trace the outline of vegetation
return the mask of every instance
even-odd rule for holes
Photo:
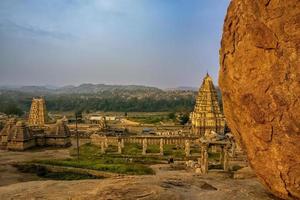
[[[95,94],[50,94],[28,93],[17,91],[4,91],[0,93],[0,106],[1,104],[0,112],[12,112],[20,114],[19,110],[15,110],[18,108],[24,111],[29,111],[32,99],[32,97],[39,96],[45,96],[48,111],[76,111],[78,110],[86,112],[101,111],[109,112],[107,111],[124,112],[158,112],[162,111],[171,112],[186,112],[191,111],[195,103],[195,93],[172,93],[160,91],[150,93],[133,91],[129,92],[111,92],[107,91]],[[13,107],[9,104],[13,102]]]
[[[116,158],[117,159],[110,158],[112,159],[98,159],[100,160],[94,159],[91,160],[87,159],[80,159],[79,161],[75,159],[55,160],[47,160],[35,161],[40,164],[45,164],[59,166],[71,167],[89,169],[109,172],[122,174],[139,175],[154,174],[153,170],[150,168],[144,165],[133,163],[126,163],[124,158],[124,160],[123,160]]]
[[[168,118],[171,120],[175,120],[176,118],[176,114],[173,112],[172,112],[168,114]]]
[[[98,179],[103,177],[95,176],[87,173],[63,172],[52,172],[48,171],[45,167],[28,163],[30,164],[15,164],[14,166],[20,171],[24,173],[35,173],[38,177],[54,180],[72,180],[91,179]]]
[[[77,158],[77,153],[76,149],[69,150],[72,158],[56,160],[35,160],[28,163],[28,167],[27,169],[23,167],[22,169],[30,172],[36,164],[44,164],[48,165],[70,167],[95,170],[113,173],[135,175],[144,175],[156,173],[148,165],[167,163],[165,162],[171,157],[176,160],[185,160],[185,153],[183,149],[174,145],[164,145],[164,155],[162,156],[158,154],[160,152],[159,145],[148,145],[147,150],[148,156],[142,156],[142,145],[129,143],[124,145],[123,154],[116,154],[117,148],[116,146],[109,146],[106,154],[101,154],[101,148],[91,144],[86,144],[80,147],[79,161]],[[95,177],[80,174],[78,175],[70,173],[61,174],[63,180],[70,180],[91,178]],[[60,175],[58,174],[52,174],[42,169],[35,169],[34,173],[37,173],[39,176],[54,179]],[[209,153],[209,160],[219,160],[219,153]],[[199,148],[191,146],[191,153],[199,153]],[[217,165],[213,168],[217,168],[221,166]]]
[[[73,158],[60,160],[40,160],[32,161],[32,163],[45,164],[59,166],[71,167],[89,169],[102,171],[122,174],[139,175],[154,174],[154,171],[149,167],[145,165],[145,163],[149,164],[152,163],[150,159],[143,162],[143,159],[141,159],[131,162],[125,157],[119,157],[119,155],[102,155],[99,147],[89,144],[87,144],[80,147],[80,153],[79,160],[77,160],[76,155],[76,149],[71,150],[70,154],[74,157]]]
[[[144,124],[156,124],[160,122],[165,121],[165,118],[161,116],[145,116],[143,117],[132,117],[128,118],[129,120],[137,122]]]
[[[189,120],[189,115],[185,113],[186,114],[182,114],[179,118],[180,124],[185,125]]]
[[[19,107],[16,102],[12,101],[1,101],[0,99],[0,112],[4,113],[8,115],[15,115],[19,116],[23,115],[23,112]]]
[[[153,113],[150,115],[142,115],[132,116],[132,115],[126,119],[128,119],[142,124],[158,124],[162,122],[163,123],[174,123],[184,125],[189,121],[189,114],[187,113],[180,113],[178,118],[176,115],[176,113],[172,112],[170,113]]]

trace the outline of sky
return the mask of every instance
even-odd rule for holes
[[[127,84],[156,86],[162,88],[172,88],[180,86],[189,86],[198,87],[207,71],[212,76],[216,85],[219,68],[219,51],[224,19],[230,0],[0,0],[0,85],[52,85],[56,86],[77,85],[85,83]]]

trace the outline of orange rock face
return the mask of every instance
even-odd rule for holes
[[[300,199],[300,0],[232,0],[225,21],[220,58],[221,66],[219,84],[222,91],[225,116],[229,126],[240,141],[247,153],[250,164],[263,183],[277,196],[286,199]]]

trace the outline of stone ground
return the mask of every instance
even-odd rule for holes
[[[98,180],[60,181],[45,180],[33,175],[20,173],[10,165],[17,161],[26,161],[35,159],[52,158],[65,158],[69,156],[68,149],[47,149],[43,150],[36,150],[29,152],[16,152],[0,151],[0,199],[20,199],[24,200],[29,199],[53,199],[57,200],[72,199],[86,199],[91,200],[95,199],[106,200],[117,200],[121,199],[128,200],[134,199],[147,200],[152,200],[159,199],[164,200],[168,199],[177,200],[227,200],[269,200],[274,199],[255,178],[233,179],[228,177],[225,173],[213,172],[205,176],[201,176],[182,170],[171,170],[168,165],[155,165],[153,167],[157,174],[153,176],[123,176]]]

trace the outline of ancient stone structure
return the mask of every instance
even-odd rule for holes
[[[262,182],[277,196],[286,199],[300,199],[300,81],[300,0],[232,0],[226,17],[220,55],[220,62],[221,66],[219,84],[222,91],[225,117],[231,130],[240,141],[247,153],[250,164]]]
[[[190,141],[189,140],[185,140],[185,153],[186,157],[189,157],[190,155]]]
[[[22,151],[30,148],[36,146],[58,146],[63,147],[70,146],[71,144],[70,136],[70,132],[68,128],[65,123],[61,120],[58,121],[57,124],[48,131],[41,129],[37,132],[36,129],[32,129],[32,127],[29,127],[25,122],[21,121],[16,123],[16,119],[10,119],[0,133],[0,149],[14,150],[18,151]]]
[[[15,126],[14,125],[11,131],[8,135],[8,139],[7,148],[9,150],[13,150],[22,151],[32,147],[35,146],[35,140],[28,127],[23,121],[18,121]]]
[[[199,136],[203,136],[209,134],[213,131],[219,134],[223,134],[225,126],[225,119],[220,109],[218,101],[217,93],[215,88],[211,77],[207,74],[203,81],[202,85],[199,90],[194,110],[190,115],[192,126],[192,133]]]
[[[42,127],[45,125],[47,118],[47,114],[45,102],[44,98],[33,98],[30,110],[28,122],[29,124],[29,126]]]
[[[160,140],[160,155],[164,155],[164,142],[162,137]]]
[[[107,126],[106,124],[106,120],[104,116],[91,116],[89,119],[90,123],[93,124],[97,124],[98,126],[98,131],[102,131],[106,130]]]
[[[148,141],[147,143],[147,138],[144,138],[143,141],[142,146],[143,144],[142,149],[142,154],[145,155],[146,155],[147,151]]]
[[[14,125],[15,127],[16,121],[13,117],[13,119],[9,119],[7,123],[6,123],[4,127],[1,131],[0,134],[0,149],[7,149],[8,137],[9,135],[13,130]]]
[[[121,139],[118,139],[118,153],[121,154],[122,152],[122,147],[123,149]]]
[[[27,125],[22,121],[20,121],[16,123],[16,119],[10,119],[3,129],[0,133],[0,148],[3,149],[22,151],[32,147],[35,146],[35,139],[31,133]]]
[[[71,142],[70,135],[71,137],[70,131],[64,120],[57,120],[57,122],[55,126],[51,128],[51,129],[48,133],[44,135],[45,139],[45,145],[50,146],[60,146],[62,147],[71,146]]]
[[[214,147],[220,148],[221,149],[220,156],[220,163],[223,167],[224,172],[229,170],[229,153],[231,145],[229,142],[216,142],[206,141],[202,141],[200,144],[201,151],[200,152],[200,158],[198,162],[198,163],[200,167],[199,172],[202,174],[206,174],[208,173],[208,169],[209,163],[208,156],[209,148]]]
[[[136,143],[142,145],[142,150],[141,155],[163,155],[164,151],[164,145],[166,144],[170,145],[175,145],[181,148],[185,153],[186,157],[194,156],[196,155],[192,155],[190,148],[192,144],[195,146],[199,146],[200,150],[200,158],[198,164],[200,166],[199,171],[200,173],[204,174],[208,173],[208,165],[209,163],[208,158],[208,154],[209,150],[215,147],[220,150],[220,163],[225,171],[228,171],[229,167],[229,163],[230,151],[232,151],[232,144],[228,141],[211,141],[200,139],[196,137],[177,137],[147,136],[141,136],[119,137],[113,137],[101,136],[97,134],[93,134],[91,137],[91,143],[100,147],[101,149],[101,153],[106,153],[106,146],[110,145],[117,146],[117,153],[122,154],[124,146],[122,144]],[[147,153],[148,145],[159,145],[159,153]]]

